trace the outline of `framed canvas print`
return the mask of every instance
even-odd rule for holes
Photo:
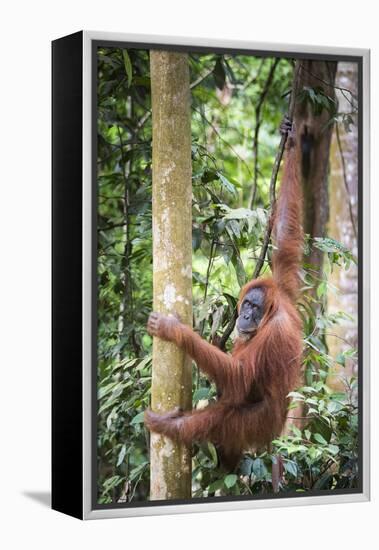
[[[53,42],[53,393],[52,508],[81,519],[368,500],[369,488],[369,52],[365,50],[128,35],[81,31]]]

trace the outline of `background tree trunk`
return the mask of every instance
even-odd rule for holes
[[[301,173],[304,201],[304,232],[312,237],[324,237],[326,233],[326,226],[329,216],[328,182],[330,145],[332,133],[332,126],[327,124],[331,116],[325,108],[320,114],[316,115],[312,105],[309,101],[297,101],[294,120],[301,150]],[[309,88],[319,88],[329,97],[334,98],[334,83],[337,64],[333,62],[303,60],[300,74],[299,91]],[[310,256],[306,258],[306,262],[312,265],[316,277],[321,275],[323,266],[323,252],[312,247]]]
[[[315,113],[314,106],[308,101],[298,101],[296,103],[294,119],[300,152],[299,157],[301,165],[300,171],[303,193],[303,225],[304,233],[309,234],[311,238],[326,236],[326,227],[329,216],[328,180],[329,172],[329,159],[332,130],[332,126],[328,124],[331,114],[324,108],[319,115]],[[331,62],[308,60],[302,60],[297,91],[301,93],[308,88],[317,88],[331,98],[335,99],[334,83],[337,66],[336,62]],[[323,252],[311,246],[310,253],[304,259],[305,263],[310,265],[316,281],[322,276],[323,264]],[[289,433],[293,425],[301,429],[304,425],[304,408],[300,402],[296,407],[290,410],[285,429],[285,433]],[[313,310],[318,311],[317,294],[317,284],[307,291]]]
[[[192,213],[191,132],[189,80],[188,54],[151,50],[150,59],[152,95],[153,147],[153,274],[154,311],[166,313],[178,313],[185,324],[192,325]],[[153,348],[152,408],[156,412],[162,413],[179,406],[184,409],[191,409],[192,402],[191,393],[192,388],[191,361],[173,344],[154,338]],[[150,495],[152,499],[191,498],[191,450],[159,434],[151,434],[151,484]]]
[[[353,95],[337,91],[340,113],[350,113],[354,123],[350,127],[349,133],[341,123],[334,131],[331,148],[331,166],[329,235],[351,250],[353,254],[357,256],[357,242],[356,238],[357,222],[358,180],[358,130],[356,113],[351,112],[356,110],[354,96],[357,97],[357,64],[341,62],[338,66],[336,85],[351,91]],[[351,314],[352,319],[342,321],[329,332],[333,333],[326,338],[330,355],[334,358],[341,352],[351,347],[357,347],[357,325],[358,297],[357,293],[358,283],[358,268],[352,263],[348,271],[342,268],[335,268],[330,277],[330,282],[339,292],[328,291],[328,313],[334,313],[341,311]],[[355,364],[351,361],[344,367],[338,365],[334,366],[328,379],[328,384],[335,389],[344,390],[344,377],[355,374]]]

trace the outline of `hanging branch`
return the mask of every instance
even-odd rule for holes
[[[257,189],[259,167],[258,169],[258,159],[259,137],[259,133],[262,121],[261,116],[261,111],[270,87],[272,83],[275,71],[280,59],[276,58],[272,64],[270,68],[268,76],[266,82],[255,109],[255,119],[256,123],[255,125],[253,145],[254,167],[254,174],[253,183],[248,204],[248,208],[251,209],[255,201]]]
[[[260,255],[256,264],[253,276],[253,279],[257,278],[259,275],[263,266],[267,251],[271,235],[273,223],[273,217],[276,201],[275,193],[278,174],[287,138],[287,135],[283,134],[281,138],[274,162],[270,183],[270,189],[269,193],[271,205],[267,224]],[[297,88],[301,66],[301,62],[297,61],[295,65],[294,73],[291,96],[287,116],[290,121],[293,121],[295,108],[295,103],[297,95]],[[235,309],[232,316],[219,342],[220,349],[225,350],[226,343],[234,328],[238,315],[237,307]]]
[[[213,66],[212,68],[206,71],[198,77],[195,81],[190,84],[190,88],[191,90],[197,86],[202,82],[215,71]]]
[[[208,264],[206,275],[204,293],[203,300],[203,304],[205,304],[207,297],[208,289],[210,278],[210,276],[214,261],[214,252],[216,244],[214,238],[212,238],[210,250],[210,252]],[[201,327],[199,332],[201,336],[203,336],[205,325],[205,319],[201,322]]]

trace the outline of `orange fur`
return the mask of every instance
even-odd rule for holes
[[[205,374],[214,381],[221,395],[217,402],[204,409],[182,413],[177,411],[161,414],[146,410],[145,423],[149,429],[190,445],[194,441],[211,441],[218,447],[223,464],[230,470],[235,467],[243,451],[253,446],[257,448],[267,445],[281,433],[286,419],[289,392],[295,388],[298,380],[302,347],[302,326],[295,304],[299,288],[299,265],[302,251],[301,210],[301,197],[298,174],[297,152],[292,140],[288,140],[280,194],[273,221],[273,233],[275,249],[273,255],[273,276],[269,278],[260,278],[250,281],[241,291],[239,304],[250,289],[257,287],[264,289],[264,315],[254,336],[249,341],[237,337],[231,355],[227,354],[205,341],[189,327],[181,323],[176,318],[155,314],[154,320],[148,325],[150,333],[163,339],[174,342],[191,356]]]

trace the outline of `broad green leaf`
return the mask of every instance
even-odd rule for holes
[[[292,461],[285,461],[284,463],[284,467],[285,471],[291,475],[296,478],[298,474],[298,469],[296,463]]]
[[[325,295],[327,291],[327,285],[326,281],[323,281],[318,285],[317,290],[317,297],[319,298]]]
[[[237,193],[237,191],[235,187],[221,172],[217,172],[217,174],[221,182],[226,189],[232,194],[236,195]]]
[[[139,424],[144,422],[144,411],[143,411],[134,416],[130,423],[132,425]]]
[[[253,468],[253,472],[256,477],[260,479],[264,477],[267,473],[267,469],[262,459],[257,457],[254,461]]]
[[[237,475],[233,474],[228,474],[224,479],[224,483],[226,487],[230,489],[232,487],[236,484],[238,478]]]
[[[338,454],[339,450],[339,446],[333,444],[329,444],[328,447],[329,452],[334,455]]]
[[[240,467],[240,471],[242,475],[247,475],[249,476],[251,474],[254,461],[253,460],[251,457],[247,456],[242,461]]]
[[[135,368],[135,370],[140,371],[151,362],[152,358],[152,357],[149,353]]]
[[[298,401],[302,401],[304,400],[304,396],[298,392],[294,391],[288,393],[288,397],[292,397],[293,399]]]
[[[239,219],[256,218],[256,213],[253,211],[249,209],[245,208],[238,208],[236,209],[229,209],[225,216],[224,215],[224,219]]]
[[[235,270],[239,286],[242,287],[246,282],[246,273],[244,268],[243,263],[239,255],[240,254],[234,254],[232,257],[232,263]]]
[[[142,474],[143,470],[149,465],[149,462],[145,461],[143,463],[131,470],[129,477],[131,481],[132,481]]]
[[[324,445],[327,445],[327,442],[321,434],[317,433],[315,433],[314,436],[313,436],[316,441]]]

